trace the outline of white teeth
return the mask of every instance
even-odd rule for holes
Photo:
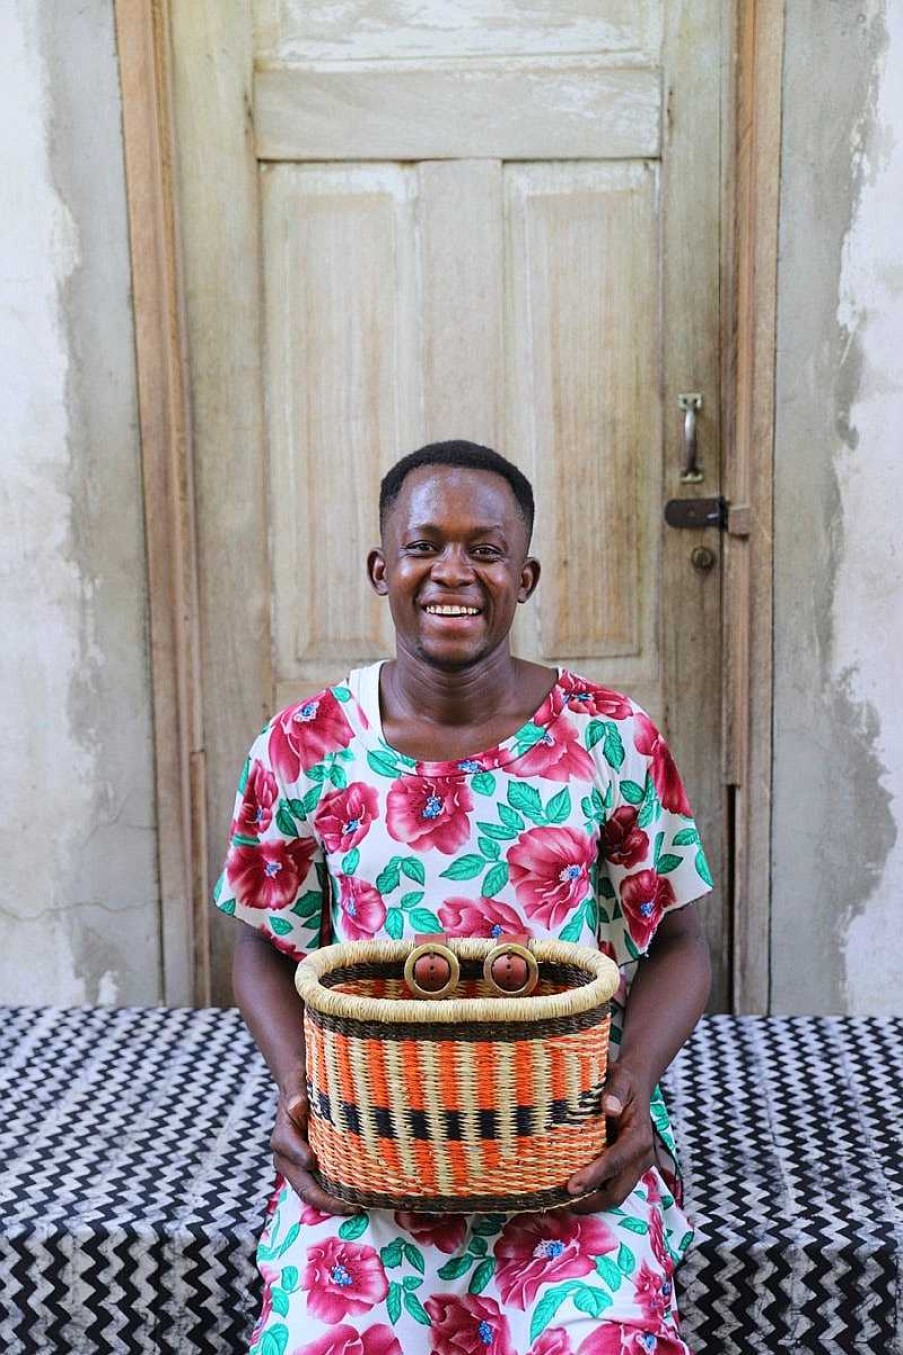
[[[455,616],[472,616],[479,615],[479,609],[458,606],[444,605],[430,605],[425,608],[428,614]]]

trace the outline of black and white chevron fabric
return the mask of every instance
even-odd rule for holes
[[[4,1355],[99,1355],[140,1352],[180,1355],[242,1355],[258,1306],[254,1251],[272,1178],[267,1141],[275,1102],[266,1071],[235,1011],[0,1009],[0,1348]],[[667,1093],[675,1119],[698,1242],[680,1273],[684,1334],[696,1355],[782,1355],[786,1352],[903,1355],[903,1020],[708,1017],[668,1074]]]

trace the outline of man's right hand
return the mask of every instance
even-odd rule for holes
[[[320,1188],[310,1173],[315,1161],[314,1154],[307,1139],[307,1128],[309,1105],[303,1083],[299,1082],[280,1091],[275,1123],[271,1139],[274,1167],[289,1183],[302,1201],[321,1212],[329,1214],[350,1215],[361,1212],[360,1208],[331,1196]]]

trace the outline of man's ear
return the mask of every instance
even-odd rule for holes
[[[523,603],[527,601],[536,589],[540,578],[541,570],[540,562],[535,557],[527,556],[523,564],[521,571],[520,585],[518,593],[518,602]]]
[[[367,559],[367,574],[371,586],[378,595],[385,596],[388,592],[388,585],[386,579],[386,562],[384,553],[381,548],[373,548],[369,553]]]

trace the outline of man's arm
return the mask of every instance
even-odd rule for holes
[[[360,1211],[324,1193],[309,1173],[315,1159],[307,1139],[308,1100],[306,1094],[303,1005],[294,987],[295,962],[278,952],[264,935],[241,923],[235,945],[232,974],[234,991],[240,1011],[270,1070],[279,1092],[276,1120],[271,1139],[275,1168],[286,1178],[299,1196],[307,1203],[325,1213],[350,1214]]]
[[[571,1208],[585,1214],[621,1204],[655,1159],[650,1103],[654,1087],[692,1031],[705,1008],[711,984],[711,967],[708,950],[695,902],[666,914],[658,927],[647,957],[641,961],[629,994],[619,1055],[606,1082],[603,1103],[609,1122],[609,1146],[594,1162],[574,1175],[567,1185],[577,1195],[595,1187],[594,1192]]]

